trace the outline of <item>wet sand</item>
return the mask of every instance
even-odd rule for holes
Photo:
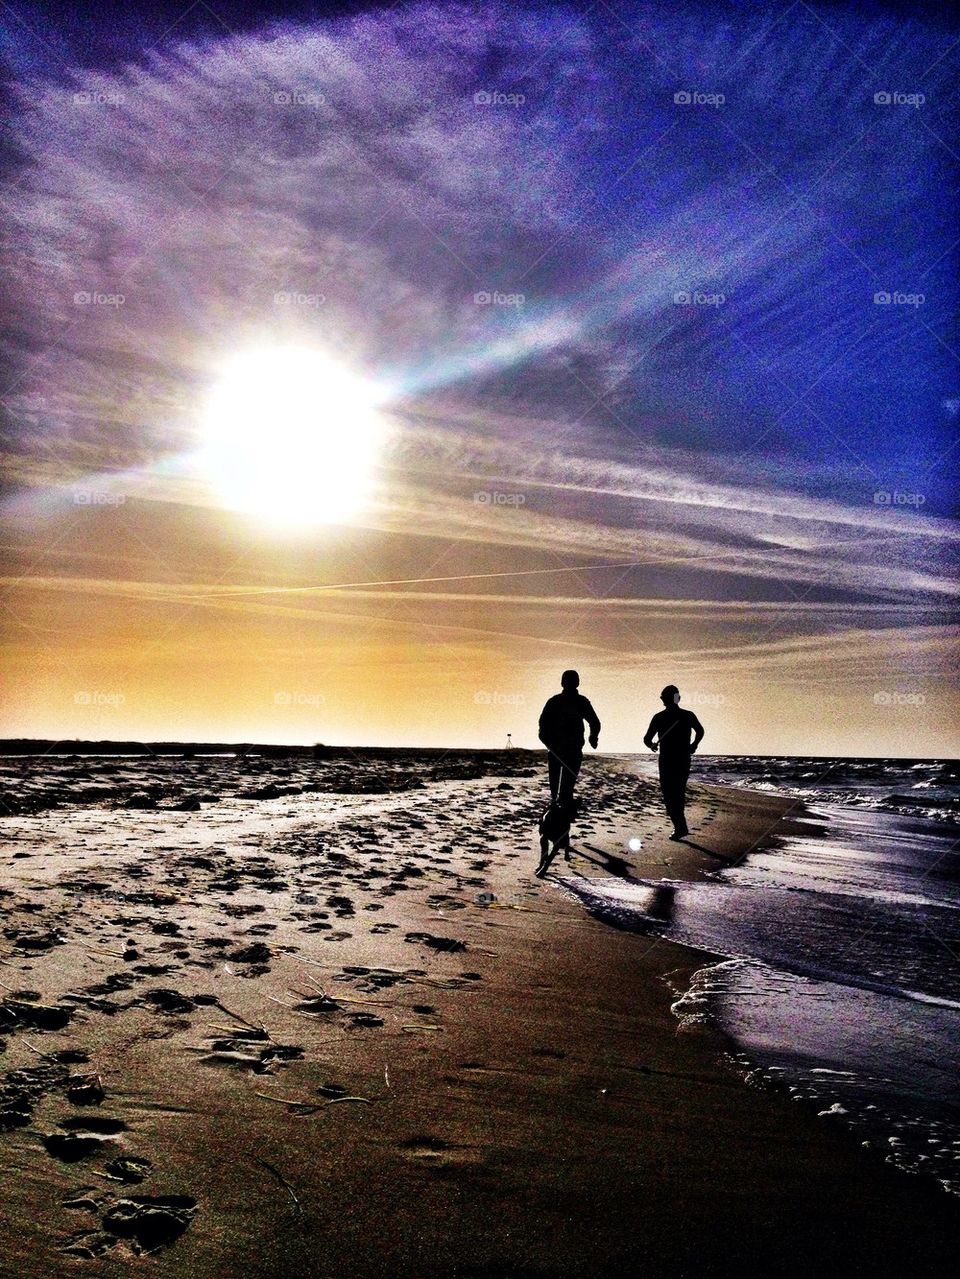
[[[787,1097],[747,1087],[724,1059],[725,1044],[711,1032],[680,1033],[669,1006],[707,956],[591,919],[563,883],[580,874],[676,879],[701,875],[774,835],[786,802],[719,788],[694,787],[691,845],[669,843],[654,789],[612,761],[590,758],[580,786],[590,812],[577,828],[574,857],[537,882],[534,826],[545,783],[518,754],[512,766],[491,761],[492,773],[356,794],[291,789],[272,798],[238,797],[211,763],[199,812],[100,800],[0,819],[3,906],[0,1149],[4,1178],[0,1273],[21,1276],[129,1274],[274,1279],[335,1275],[507,1277],[935,1274],[951,1263],[960,1234],[957,1204],[898,1172]],[[356,790],[372,790],[384,776],[383,759],[356,762]]]

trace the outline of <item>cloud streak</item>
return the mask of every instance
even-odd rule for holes
[[[654,658],[745,676],[875,653],[909,671],[911,643],[951,670],[937,627],[955,617],[957,524],[953,520],[956,369],[947,328],[956,290],[942,206],[941,107],[954,60],[935,28],[838,14],[834,36],[802,5],[766,36],[745,14],[722,24],[697,5],[666,14],[626,6],[617,25],[558,6],[429,5],[160,45],[114,72],[86,69],[18,80],[12,159],[0,186],[12,242],[2,273],[9,303],[3,468],[16,493],[2,506],[4,590],[16,625],[55,634],[57,599],[73,635],[84,629],[78,601],[94,602],[105,648],[127,602],[139,625],[165,611],[187,650],[197,617],[229,617],[257,649],[271,620],[306,645],[313,625],[333,652],[336,626],[422,637],[425,656],[439,632],[488,644],[491,660],[537,667],[536,649],[580,648],[613,671]],[[223,356],[265,340],[315,343],[383,387],[391,429],[375,502],[352,526],[285,548],[220,508],[196,465],[205,399]],[[923,116],[877,105],[876,90],[922,82],[932,105]],[[699,91],[725,99],[714,107],[681,100]],[[923,303],[875,302],[899,290]]]

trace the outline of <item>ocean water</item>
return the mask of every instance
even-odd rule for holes
[[[815,1107],[825,1121],[845,1124],[863,1144],[879,1149],[898,1168],[932,1178],[951,1193],[960,1194],[960,828],[954,818],[958,784],[940,762],[842,761],[789,761],[780,785],[778,760],[697,761],[698,778],[799,796],[799,833],[777,837],[774,847],[751,854],[735,866],[717,862],[706,880],[697,884],[569,877],[564,882],[592,912],[619,926],[655,934],[712,952],[722,960],[701,969],[673,1007],[683,1026],[713,1021],[734,1040],[742,1067],[752,1081],[776,1085]],[[919,804],[889,798],[910,793],[915,786],[925,797]]]
[[[704,782],[736,785],[797,798],[912,816],[924,816],[947,823],[960,823],[960,761],[929,759],[920,760],[778,757],[698,757],[694,761],[694,777]],[[645,758],[641,766],[650,767]]]

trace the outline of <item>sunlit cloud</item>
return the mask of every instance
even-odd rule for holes
[[[10,229],[4,350],[14,374],[5,390],[3,582],[11,632],[137,648],[138,637],[168,626],[185,657],[155,678],[177,687],[190,678],[189,652],[244,647],[253,662],[310,652],[349,665],[338,627],[375,668],[378,642],[412,667],[435,668],[439,644],[457,671],[488,663],[540,675],[567,648],[612,673],[665,662],[742,680],[777,668],[799,681],[826,663],[911,670],[912,645],[946,678],[959,526],[950,518],[957,388],[948,330],[955,297],[947,231],[938,218],[938,102],[951,77],[940,33],[921,25],[839,14],[833,35],[800,5],[769,37],[745,15],[719,24],[707,9],[623,10],[619,25],[564,9],[428,5],[181,43],[175,35],[116,70],[71,69],[20,79],[2,200]],[[204,466],[205,410],[223,363],[248,350],[293,348],[320,351],[333,369],[374,389],[387,426],[362,504],[337,491],[337,477],[277,462],[271,510],[295,517],[279,532],[254,501],[236,501]],[[932,108],[920,119],[873,101],[892,73],[923,78]],[[336,527],[308,519],[312,492],[336,509]],[[450,733],[472,736],[462,711],[449,710]],[[259,452],[252,449],[244,483],[256,490]],[[264,445],[280,434],[262,406]],[[284,465],[299,501],[284,502]]]

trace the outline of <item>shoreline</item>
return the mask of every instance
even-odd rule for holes
[[[64,1030],[9,1034],[1,1070],[38,1064],[25,1039],[49,1055],[66,1046],[88,1052],[107,1094],[97,1107],[71,1106],[55,1085],[38,1097],[27,1126],[0,1135],[8,1197],[6,1252],[17,1276],[124,1275],[133,1263],[125,1237],[89,1260],[57,1252],[72,1234],[96,1234],[119,1194],[195,1198],[195,1214],[176,1242],[151,1256],[158,1274],[290,1279],[331,1274],[504,1279],[622,1275],[684,1276],[937,1273],[959,1238],[957,1209],[771,1090],[750,1089],[722,1060],[726,1039],[718,1030],[679,1034],[666,977],[690,979],[713,955],[601,924],[556,885],[531,879],[537,856],[533,819],[545,781],[536,777],[486,778],[387,794],[287,796],[232,811],[226,804],[198,813],[82,811],[3,820],[5,884],[16,883],[9,918],[36,936],[55,926],[65,941],[34,952],[6,938],[1,981],[76,1010]],[[598,796],[584,823],[582,873],[604,871],[632,833],[644,840],[630,864],[644,879],[701,877],[712,867],[702,852],[667,840],[654,787],[600,759],[584,766],[583,787]],[[699,843],[730,857],[777,829],[789,801],[694,783],[691,826]],[[74,1116],[112,1116],[124,1125],[87,1158],[71,1164],[49,1157],[42,1140]],[[96,1176],[117,1152],[151,1162],[143,1183],[117,1186]],[[244,1025],[265,1027],[270,1039],[251,1038]]]

